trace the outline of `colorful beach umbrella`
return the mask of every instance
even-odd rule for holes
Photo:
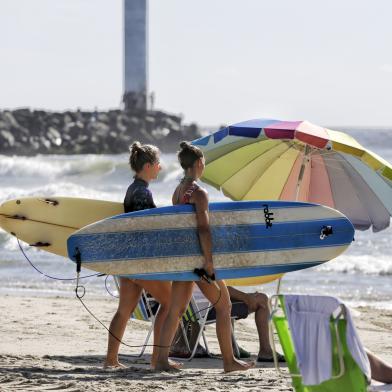
[[[206,168],[202,180],[223,191],[225,195],[234,200],[294,200],[318,203],[334,208],[344,213],[352,222],[356,229],[363,230],[371,228],[376,232],[388,228],[392,214],[392,165],[374,153],[368,150],[346,133],[335,131],[315,125],[307,121],[281,121],[270,119],[256,119],[232,125],[192,142],[202,149],[206,158]]]

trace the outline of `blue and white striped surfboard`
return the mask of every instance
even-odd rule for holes
[[[243,201],[233,202],[210,203],[210,221],[213,243],[213,260],[218,280],[269,275],[288,272],[316,266],[340,255],[352,242],[354,235],[354,229],[350,221],[341,213],[333,209],[316,204],[278,201]],[[203,260],[196,225],[196,219],[193,205],[178,205],[122,214],[86,226],[69,237],[67,246],[69,257],[75,262],[75,254],[79,251],[83,267],[107,274],[126,276],[134,278],[154,280],[199,280],[193,272],[194,268],[202,266]],[[331,226],[332,234],[323,237],[322,232],[326,226]]]

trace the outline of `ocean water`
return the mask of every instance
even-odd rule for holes
[[[10,157],[0,155],[0,202],[18,197],[41,196],[68,196],[101,199],[121,202],[132,175],[129,169],[127,154],[115,155],[72,155],[64,156],[50,155],[31,157],[14,156]],[[322,266],[285,275],[282,284],[282,291],[287,292],[337,295],[354,306],[369,305],[380,308],[392,309],[392,227],[376,234],[369,231],[356,233],[356,240],[345,254]],[[0,289],[1,295],[50,295],[73,296],[75,283],[71,281],[64,282],[50,279],[41,275],[32,268],[22,254],[15,239],[0,229],[0,270],[2,282]],[[171,195],[182,173],[174,154],[163,154],[162,159],[163,167],[158,180],[150,184],[157,206],[171,205]],[[43,272],[56,277],[71,278],[75,277],[75,266],[69,260],[29,247],[22,243],[28,258]],[[370,130],[350,129],[345,131],[350,133],[365,146],[392,163],[392,129],[376,129]],[[105,287],[105,277],[94,277],[84,281],[87,293],[96,296],[110,296]],[[276,288],[276,282],[260,287],[247,287],[245,291],[259,290],[272,294]],[[206,186],[209,192],[211,201],[229,200],[222,194],[213,188]],[[109,292],[116,294],[113,281],[109,278],[106,285]],[[85,275],[92,271],[83,271]]]

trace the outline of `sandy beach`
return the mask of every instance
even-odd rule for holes
[[[234,335],[239,346],[250,353],[255,366],[244,372],[224,373],[215,324],[208,325],[205,330],[210,356],[183,362],[181,369],[164,372],[151,369],[152,345],[170,345],[165,336],[144,346],[152,322],[129,319],[118,358],[124,367],[105,369],[109,326],[117,309],[119,292],[125,313],[132,287],[120,289],[115,277],[169,281],[198,279],[200,267],[233,284],[246,293],[262,292],[270,298],[274,293],[337,297],[349,308],[364,347],[390,365],[388,369],[370,356],[374,376],[391,382],[387,387],[373,380],[367,392],[392,391],[392,130],[391,92],[392,88],[392,0],[368,1],[314,1],[218,0],[214,1],[150,0],[0,0],[0,312],[0,392],[82,391],[113,392],[205,392],[294,391],[286,363],[277,371],[273,362],[256,363],[260,342],[253,314],[235,322]],[[330,359],[328,332],[295,309],[299,321],[307,320],[295,345],[297,353],[304,347],[304,363],[314,365],[307,383],[322,379]],[[230,345],[228,323],[224,323],[219,339]],[[333,347],[333,376],[342,368],[334,356],[343,350]],[[185,287],[171,295],[172,302],[186,299]],[[188,313],[207,315],[204,304]],[[353,358],[365,356],[349,342]],[[84,288],[82,304],[75,294],[75,287]],[[246,301],[251,309],[259,309],[260,301]],[[146,286],[163,305],[165,301],[152,288]],[[172,316],[161,328],[170,332]],[[333,392],[347,392],[345,387],[332,386]],[[256,278],[276,276],[271,283]],[[258,326],[268,318],[261,311]],[[226,299],[222,290],[215,305]],[[270,354],[269,347],[261,347],[261,353]],[[117,325],[119,330],[125,318],[119,317]],[[316,329],[317,340],[308,339]],[[283,352],[275,335],[277,351]]]
[[[106,349],[106,332],[84,309],[76,298],[50,297],[3,296],[0,305],[1,322],[0,327],[1,338],[0,345],[0,391],[34,391],[55,390],[78,391],[129,391],[163,390],[176,391],[184,390],[193,391],[291,391],[290,381],[279,377],[271,364],[257,364],[256,368],[244,373],[223,374],[221,359],[195,359],[184,364],[184,369],[178,373],[154,372],[149,369],[150,348],[142,358],[122,356],[121,359],[128,369],[108,372],[101,367]],[[392,311],[378,310],[367,307],[354,310],[355,321],[364,345],[387,360],[392,362]],[[236,322],[236,337],[241,346],[256,355],[257,349],[256,332],[252,318]],[[86,297],[84,302],[107,326],[116,308],[116,299]],[[147,322],[131,321],[123,341],[131,345],[143,344],[148,327]],[[219,353],[214,325],[206,329],[211,352]],[[121,354],[132,354],[132,349],[122,346]]]

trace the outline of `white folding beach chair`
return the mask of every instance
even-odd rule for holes
[[[211,314],[211,304],[204,296],[198,288],[196,287],[193,292],[191,300],[185,313],[180,321],[180,325],[185,343],[189,352],[189,357],[184,358],[182,357],[179,359],[190,361],[193,359],[196,353],[198,345],[202,337],[204,346],[204,347],[208,355],[211,355],[205,333],[205,327],[216,322],[216,317],[209,317]],[[192,346],[188,338],[185,326],[187,322],[196,322],[199,327],[199,332]],[[240,356],[239,348],[234,335],[234,320],[239,318],[234,314],[232,314],[232,339],[235,352],[238,357]]]
[[[160,306],[156,301],[143,290],[141,297],[137,306],[132,314],[131,318],[142,321],[146,321],[151,323],[145,340],[140,353],[138,354],[127,354],[127,356],[137,357],[141,357],[144,353],[147,346],[150,340],[152,333],[154,329],[155,321],[155,315],[158,311]],[[119,285],[117,277],[113,276],[118,291],[119,293]]]

